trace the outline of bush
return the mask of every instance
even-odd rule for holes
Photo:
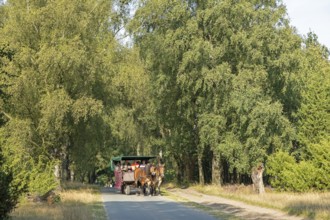
[[[311,161],[313,164],[318,170],[318,171],[315,183],[315,187],[320,190],[329,190],[330,188],[330,150],[329,152],[330,146],[330,141],[325,139],[320,141],[320,143],[316,144],[310,144],[309,148],[308,149],[310,153],[312,156]]]
[[[273,187],[280,190],[299,192],[306,192],[314,189],[319,190],[324,190],[329,188],[329,175],[322,165],[318,167],[316,161],[312,160],[302,161],[297,163],[294,158],[286,152],[277,152],[269,157],[267,163],[267,173],[270,177],[270,182]]]
[[[314,167],[312,163],[304,161],[300,162],[301,163],[288,164],[288,166],[284,168],[282,172],[281,171],[283,186],[284,190],[288,191],[301,192],[306,192],[314,188],[315,188],[315,181],[318,173],[317,168]]]
[[[36,162],[32,160],[30,162],[31,166],[31,170],[29,174],[29,178],[28,187],[29,193],[36,196],[42,196],[58,187],[59,183],[57,182],[53,173],[53,170],[55,166],[55,162],[53,161],[49,161],[43,156],[39,156],[38,162]]]
[[[286,152],[280,151],[268,157],[268,158],[266,166],[266,174],[270,176],[270,182],[273,187],[279,189],[284,189],[285,187],[285,182],[283,181],[283,177],[282,173],[285,169],[285,167],[287,167],[293,164],[295,164],[295,159]]]
[[[109,181],[109,176],[107,174],[103,174],[97,177],[97,183],[102,186],[105,186]]]
[[[4,162],[1,152],[1,148],[0,150],[0,201],[0,219],[5,219],[7,218],[9,213],[13,210],[18,202],[19,197],[22,192],[18,189],[18,187],[14,185],[13,180],[13,173],[5,169]]]

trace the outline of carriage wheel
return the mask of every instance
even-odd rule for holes
[[[151,188],[148,186],[146,186],[145,189],[145,195],[151,195]]]
[[[125,193],[126,195],[130,195],[131,189],[129,185],[126,185],[125,189]]]
[[[150,188],[150,194],[153,196],[155,196],[155,189],[152,185]]]
[[[124,188],[125,190],[125,185],[123,185],[125,184],[121,185],[121,193],[124,194],[125,193]]]

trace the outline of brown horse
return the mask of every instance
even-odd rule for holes
[[[153,166],[150,168],[151,178],[151,194],[153,195],[157,195],[157,191],[158,191],[158,195],[161,195],[160,187],[163,181],[165,172],[165,164],[159,164],[157,167]]]
[[[148,192],[150,192],[150,188],[151,184],[150,178],[147,176],[146,171],[145,169],[141,168],[136,168],[134,172],[134,174],[135,186],[140,189],[139,190],[138,194],[141,194],[142,191],[145,195],[145,188],[149,189]]]

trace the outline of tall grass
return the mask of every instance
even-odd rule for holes
[[[102,220],[106,219],[106,216],[102,200],[97,187],[89,185],[65,183],[61,192],[59,192],[61,201],[57,203],[49,205],[49,204],[44,202],[36,203],[25,201],[24,200],[20,203],[18,207],[11,215],[13,220],[81,220]]]
[[[330,192],[297,193],[280,192],[276,192],[268,189],[265,194],[259,195],[253,192],[251,187],[247,186],[242,186],[238,185],[234,186],[227,186],[221,187],[209,185],[205,186],[196,185],[191,187],[201,192],[212,195],[217,195],[245,202],[251,204],[281,210],[293,215],[297,215],[309,218],[314,220],[330,220]]]

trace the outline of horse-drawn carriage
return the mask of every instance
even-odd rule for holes
[[[120,190],[124,194],[129,195],[133,189],[137,189],[140,195],[142,191],[146,195],[155,195],[157,192],[160,193],[160,186],[162,182],[164,175],[164,164],[161,164],[159,160],[157,165],[154,165],[151,160],[155,160],[157,158],[154,156],[121,156],[117,157],[113,157],[111,161],[111,169],[114,171],[115,183],[114,187]]]

